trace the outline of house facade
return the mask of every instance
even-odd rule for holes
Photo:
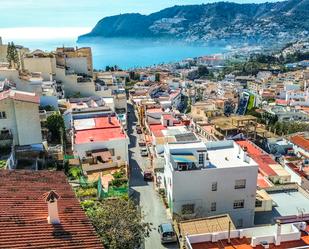
[[[18,145],[20,146],[24,145],[41,144],[42,140],[41,128],[39,114],[39,97],[32,93],[18,91],[11,90],[0,93],[0,119],[1,143],[10,143],[9,139],[13,145]]]
[[[164,153],[165,157],[164,182],[168,203],[173,215],[184,217],[204,217],[228,213],[237,227],[248,227],[253,225],[253,221],[255,209],[256,192],[258,168],[257,164],[234,141],[225,141],[204,143],[197,141],[198,142],[180,143],[172,143],[166,144]]]

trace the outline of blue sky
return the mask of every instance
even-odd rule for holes
[[[137,12],[147,14],[157,11],[164,8],[176,5],[199,4],[203,3],[216,2],[216,0],[0,0],[0,7],[1,11],[0,20],[0,28],[33,27],[93,27],[102,17],[124,13],[128,13]],[[233,2],[244,3],[256,3],[267,2],[264,0],[236,0]],[[268,2],[274,2],[278,0],[268,0]]]

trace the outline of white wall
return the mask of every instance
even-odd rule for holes
[[[29,71],[30,73],[37,72],[41,72],[42,74],[43,79],[46,81],[50,80],[50,74],[55,73],[56,69],[56,59],[54,58],[45,57],[43,58],[25,58],[23,59],[24,63],[24,69]]]
[[[107,141],[91,142],[92,143],[74,144],[73,146],[73,150],[77,152],[78,156],[81,158],[86,156],[86,151],[90,151],[95,150],[107,148],[108,149],[114,149],[115,151],[115,156],[121,156],[122,161],[123,160],[128,161],[128,142],[129,144],[128,138],[124,139],[116,139]]]
[[[15,108],[16,122],[18,130],[19,141],[19,145],[25,145],[42,143],[42,138],[40,121],[39,114],[38,104],[29,103],[25,102],[16,101],[14,102]]]
[[[194,203],[196,210],[201,214],[198,216],[209,216],[228,213],[231,217],[236,226],[239,219],[243,219],[243,226],[247,227],[253,225],[255,205],[258,166],[251,166],[249,167],[237,167],[184,171],[173,171],[173,199],[174,201],[173,210],[176,214],[181,212],[182,205]],[[246,189],[234,189],[235,181],[240,179],[246,179]],[[233,209],[233,204],[235,200],[241,200],[245,199],[244,208],[240,209]],[[213,212],[210,209],[212,202],[216,202],[217,211]],[[213,182],[217,182],[217,191],[212,191],[211,188]]]
[[[66,58],[66,65],[72,70],[77,73],[85,74],[89,75],[87,61],[87,57],[73,57],[71,58]]]
[[[295,241],[300,239],[301,234],[298,229],[299,226],[305,226],[305,223],[295,223],[291,224],[286,224],[282,225],[281,235],[277,236],[276,225],[270,226],[257,227],[245,229],[232,230],[230,233],[230,238],[241,238],[245,237],[247,238],[251,238],[251,246],[259,245],[262,241],[266,241],[270,243],[282,242]],[[228,230],[220,232],[214,233],[197,234],[186,236],[186,240],[189,246],[196,243],[211,242],[209,241],[215,242],[221,240],[228,239]]]
[[[13,135],[14,139],[14,145],[28,145],[33,144],[42,143],[42,138],[40,121],[39,114],[38,104],[31,103],[18,101],[14,101],[10,99],[7,99],[0,101],[0,111],[5,111],[8,118],[0,120],[0,129],[4,128],[10,129]]]

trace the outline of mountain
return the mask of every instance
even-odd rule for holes
[[[282,2],[255,4],[240,4],[229,2],[221,2],[209,4],[180,6],[171,7],[149,15],[143,15],[136,13],[118,15],[104,18],[100,20],[90,33],[80,36],[79,41],[90,38],[97,37],[109,38],[114,37],[137,38],[175,38],[190,41],[203,41],[235,39],[247,40],[254,39],[262,40],[266,38],[275,40],[280,39],[291,39],[301,37],[309,36],[309,0],[289,0]]]

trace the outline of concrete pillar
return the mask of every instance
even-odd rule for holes
[[[281,224],[279,220],[276,224],[276,230],[275,241],[275,245],[278,246],[281,244]]]

